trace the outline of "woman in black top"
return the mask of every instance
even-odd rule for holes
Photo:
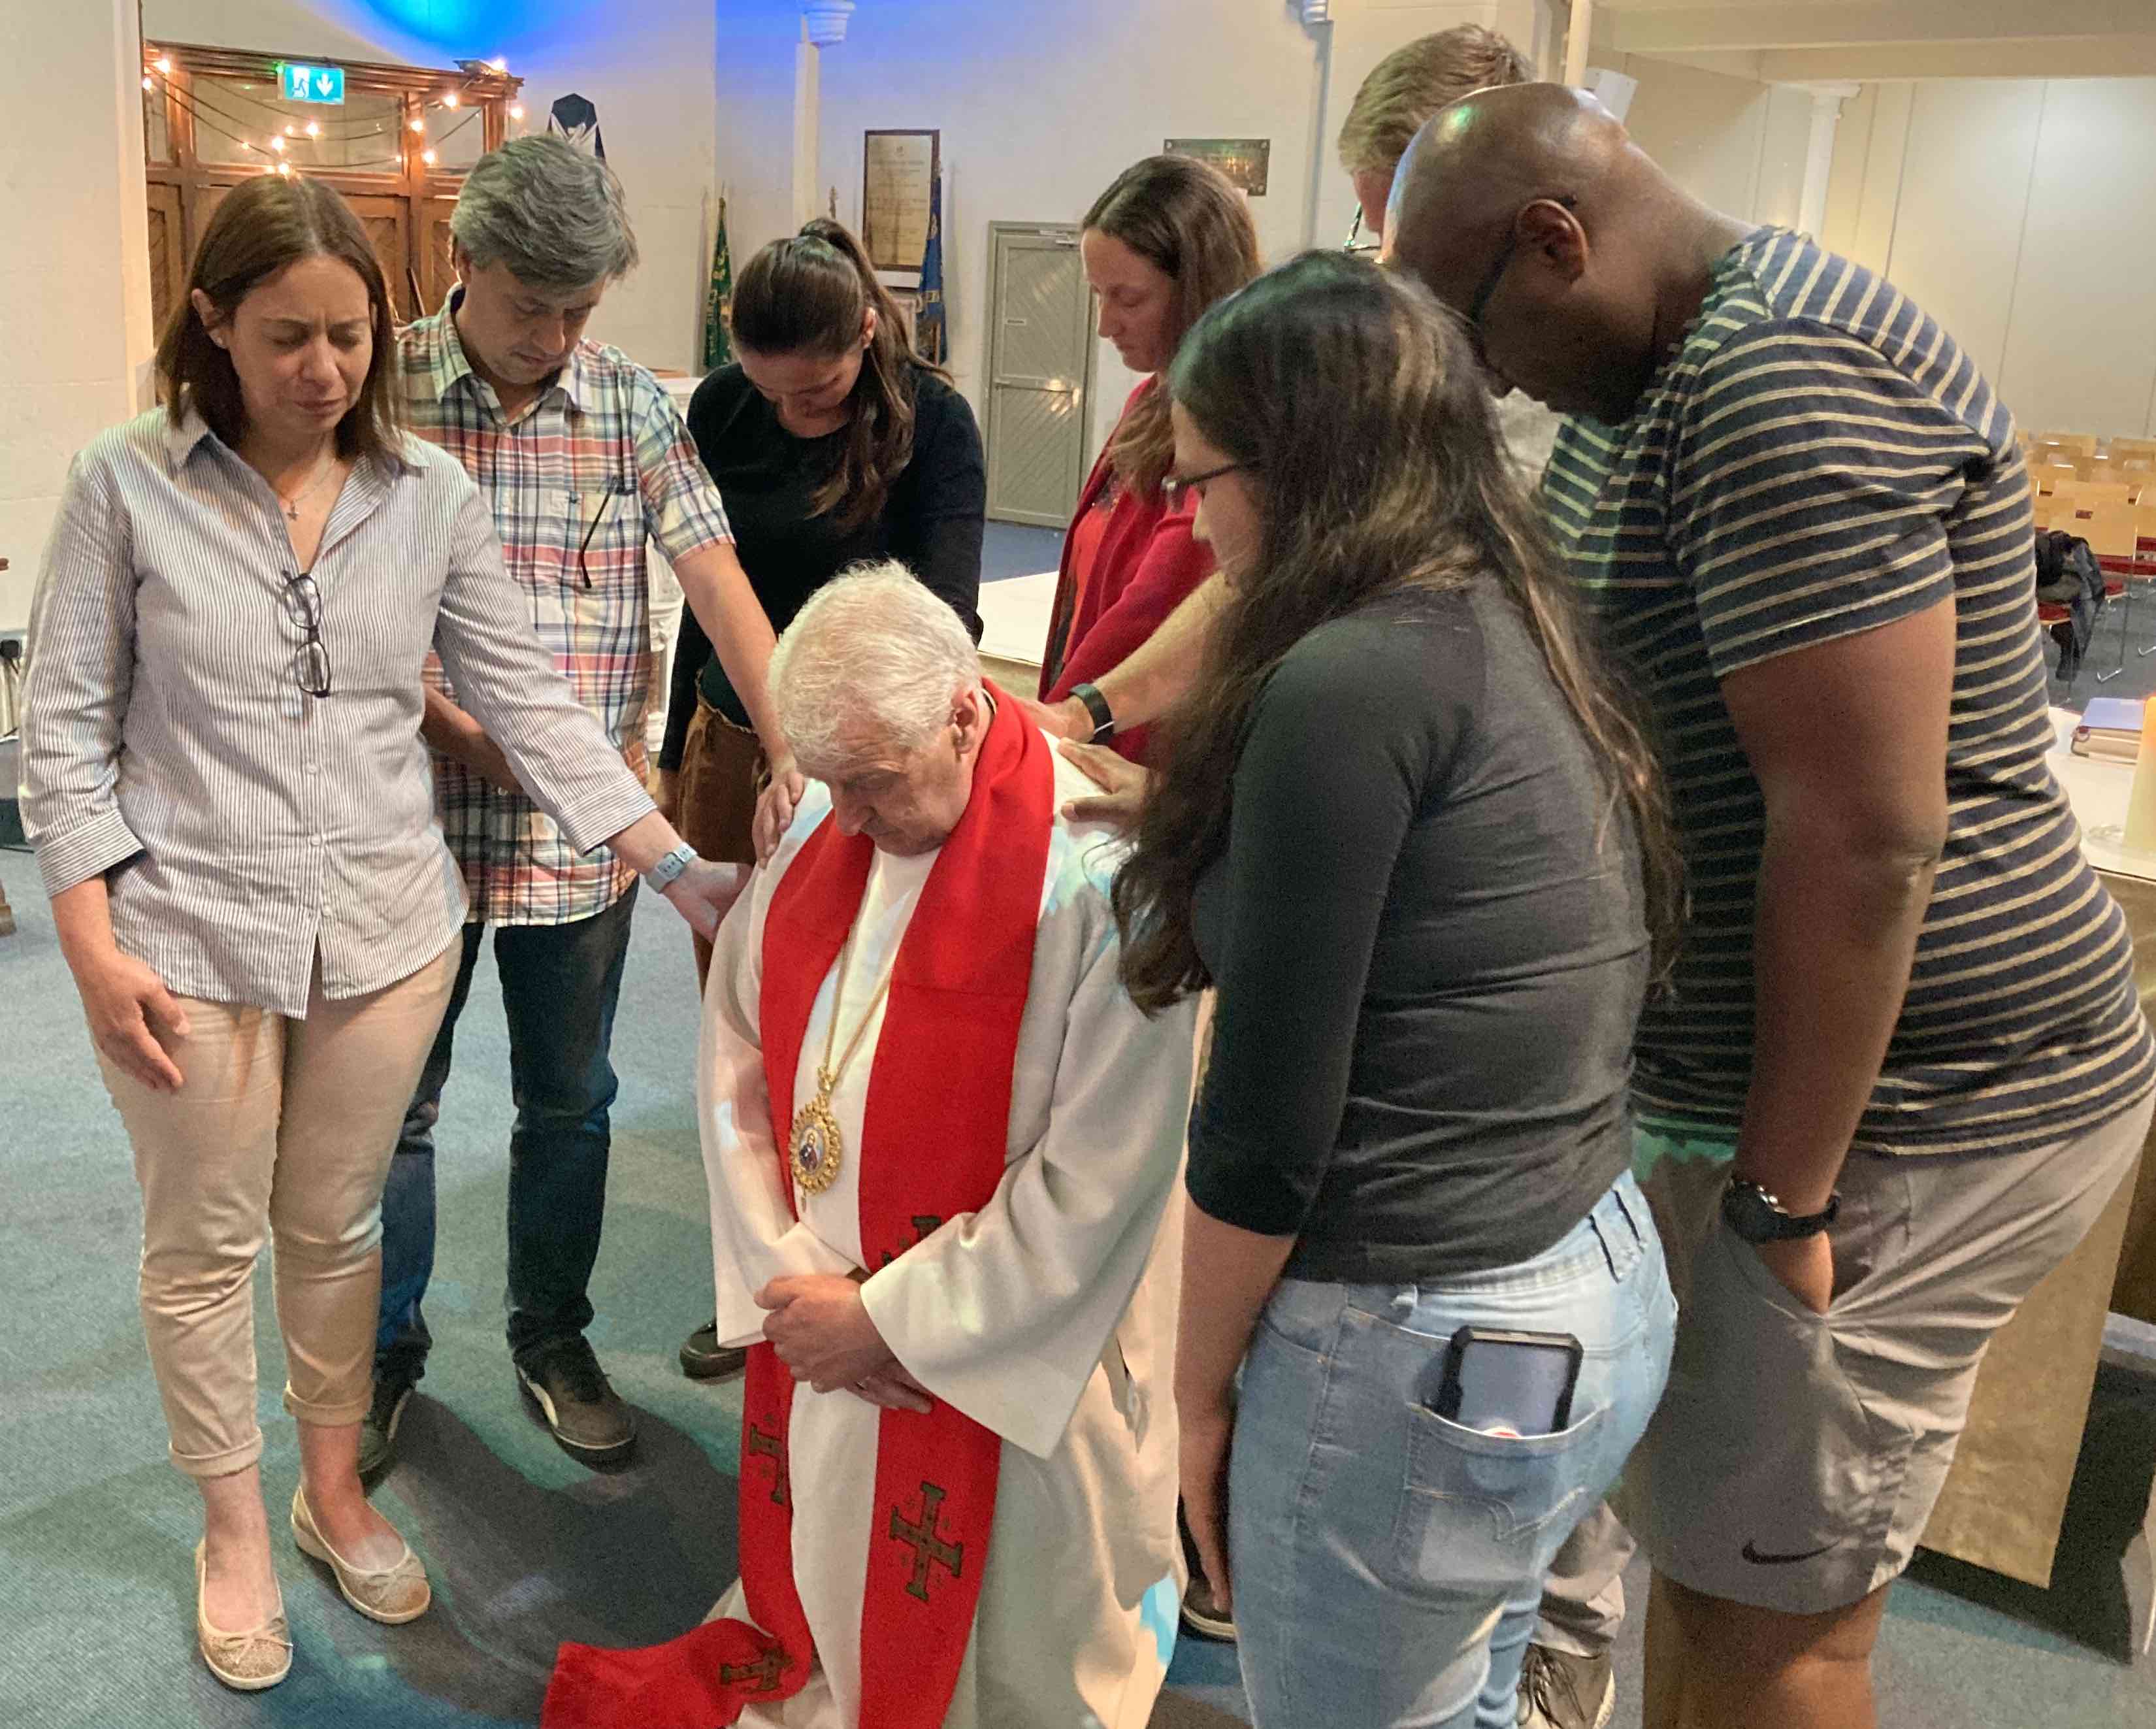
[[[983,445],[973,411],[944,373],[915,352],[899,311],[855,236],[836,222],[819,219],[757,252],[742,273],[732,299],[732,332],[740,359],[704,378],[685,416],[702,461],[721,491],[741,562],[776,632],[783,632],[810,596],[841,571],[860,561],[898,558],[955,610],[978,641],[982,628],[977,609],[986,499]],[[752,863],[765,757],[744,708],[692,615],[683,615],[660,767],[663,806],[704,857]],[[679,1352],[685,1373],[702,1380],[742,1367],[746,1352],[721,1348],[711,1324],[690,1334]],[[708,970],[711,946],[694,939],[700,988]]]
[[[685,418],[703,461],[721,492],[742,563],[775,631],[783,632],[808,598],[841,570],[860,561],[897,558],[952,605],[978,638],[977,605],[986,494],[983,443],[972,411],[944,372],[921,359],[858,240],[839,223],[820,219],[758,251],[741,274],[732,303],[732,331],[741,359],[708,375],[696,392]],[[752,826],[762,758],[746,711],[694,619],[684,615],[673,676],[661,776],[684,832],[707,858],[752,862]],[[710,949],[700,939],[696,950],[701,980]]]
[[[1312,253],[1215,306],[1188,336],[1170,372],[1178,483],[1229,587],[1194,692],[1167,726],[1169,745],[1116,888],[1126,984],[1147,1009],[1210,985],[1219,994],[1210,1060],[1191,1129],[1183,1309],[1177,1370],[1185,1509],[1209,1580],[1233,1614],[1256,1724],[1508,1726],[1545,1565],[1642,1433],[1666,1377],[1675,1315],[1657,1238],[1631,1174],[1625,1093],[1633,1024],[1679,899],[1653,760],[1573,621],[1536,516],[1508,468],[1471,347],[1424,290],[1349,256]],[[1466,1327],[1538,1333],[1571,1345],[1453,1344]]]

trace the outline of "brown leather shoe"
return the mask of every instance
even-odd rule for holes
[[[634,1415],[612,1389],[588,1341],[579,1335],[556,1340],[541,1348],[532,1365],[516,1365],[519,1385],[536,1407],[559,1446],[584,1464],[602,1468],[624,1461],[634,1448],[635,1431]]]
[[[680,1349],[679,1358],[683,1374],[692,1380],[721,1379],[745,1369],[747,1349],[721,1346],[718,1340],[716,1318],[687,1336]]]

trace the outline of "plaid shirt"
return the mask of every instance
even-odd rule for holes
[[[403,395],[412,430],[456,457],[490,502],[509,569],[528,599],[531,625],[584,706],[598,718],[634,771],[645,773],[644,729],[653,664],[644,549],[647,536],[673,562],[732,538],[719,494],[701,463],[676,407],[650,373],[612,347],[583,341],[531,409],[506,423],[495,391],[471,370],[452,319],[459,295],[439,312],[404,329],[400,338]],[[605,847],[580,855],[530,799],[501,790],[463,764],[434,754],[437,806],[445,838],[465,877],[470,919],[511,925],[553,925],[594,917],[628,891],[634,873]],[[428,682],[454,697],[439,663],[429,656]]]

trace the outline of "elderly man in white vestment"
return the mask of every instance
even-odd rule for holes
[[[771,672],[781,720],[812,785],[777,853],[753,877],[718,935],[705,1005],[698,1098],[712,1209],[720,1340],[752,1346],[741,1474],[741,1581],[695,1634],[641,1653],[564,1646],[543,1721],[547,1729],[699,1729],[732,1721],[778,1729],[1143,1729],[1172,1653],[1179,1589],[1172,1369],[1181,1223],[1179,1174],[1192,1068],[1193,1011],[1146,1019],[1122,991],[1110,884],[1121,853],[1111,832],[1056,814],[1090,785],[981,673],[960,621],[898,565],[844,577],[813,598],[781,641]]]

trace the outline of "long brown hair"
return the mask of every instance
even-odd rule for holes
[[[912,453],[916,373],[925,370],[948,381],[948,373],[922,358],[912,345],[899,307],[878,278],[861,243],[843,224],[821,217],[809,221],[797,234],[767,244],[752,258],[734,286],[731,332],[740,347],[757,355],[805,355],[834,360],[860,341],[866,313],[873,307],[877,319],[850,400],[847,434],[839,466],[812,497],[815,515],[836,511],[839,527],[851,531],[879,513]]]
[[[1081,226],[1118,240],[1175,282],[1168,330],[1170,353],[1210,306],[1257,277],[1261,265],[1255,224],[1243,196],[1219,171],[1193,157],[1167,154],[1144,158],[1121,173],[1090,208]],[[1173,458],[1168,395],[1165,388],[1154,388],[1126,414],[1109,445],[1109,458],[1124,483],[1147,499],[1156,495]]]
[[[1169,373],[1172,393],[1210,443],[1260,476],[1264,520],[1253,569],[1231,586],[1192,692],[1168,718],[1169,751],[1142,806],[1134,853],[1116,877],[1112,898],[1124,938],[1122,974],[1134,1001],[1150,1013],[1211,982],[1194,941],[1191,908],[1197,881],[1226,846],[1233,776],[1257,697],[1284,655],[1308,632],[1389,591],[1455,589],[1484,574],[1495,578],[1518,610],[1577,723],[1609,790],[1602,841],[1638,839],[1646,916],[1658,976],[1672,959],[1683,916],[1682,874],[1658,764],[1630,702],[1605,672],[1558,577],[1558,561],[1502,450],[1481,373],[1456,322],[1419,283],[1341,253],[1308,253],[1210,311],[1186,338]]]
[[[388,379],[397,354],[391,306],[382,272],[358,219],[336,190],[318,181],[266,173],[234,189],[219,203],[198,247],[185,291],[177,299],[162,332],[155,362],[160,393],[176,425],[192,407],[224,443],[237,448],[247,429],[239,379],[228,353],[213,341],[192,302],[193,291],[200,289],[228,321],[254,288],[295,262],[316,255],[338,259],[357,272],[367,291],[372,344],[369,367],[357,400],[336,427],[337,449],[343,457],[393,455],[402,448],[398,398]]]

